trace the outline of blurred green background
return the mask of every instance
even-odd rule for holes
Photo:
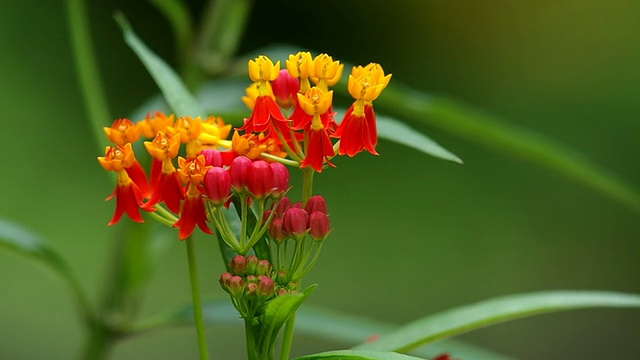
[[[307,282],[320,284],[309,303],[400,324],[419,316],[460,305],[510,293],[558,289],[603,289],[638,293],[640,244],[638,214],[600,194],[541,167],[485,148],[437,129],[412,124],[466,160],[463,166],[441,161],[382,140],[377,158],[364,153],[353,159],[336,159],[337,170],[330,170],[317,177],[316,191],[327,197],[334,231]],[[559,1],[330,1],[322,2],[256,1],[241,46],[241,54],[277,42],[331,54],[339,60],[355,63],[380,62],[393,79],[424,91],[447,95],[503,117],[576,150],[638,189],[640,156],[640,7],[638,1],[563,0]],[[63,0],[25,0],[0,3],[0,102],[4,116],[0,146],[5,164],[0,180],[1,214],[46,236],[69,261],[94,300],[99,299],[117,229],[106,227],[115,203],[102,201],[114,184],[94,159],[100,154],[92,137],[75,72]],[[0,359],[67,359],[76,357],[83,340],[81,325],[64,284],[43,267],[0,250]],[[631,310],[590,310],[541,316],[500,325],[461,336],[462,340],[522,359],[640,359],[640,314]],[[143,41],[173,65],[177,58],[167,23],[148,1],[88,1],[93,41],[113,118],[126,116],[159,90],[123,40],[111,14],[122,9]],[[149,287],[142,313],[149,316],[190,299],[184,245],[175,240],[163,255]],[[112,359],[189,359],[198,356],[193,330],[184,327],[123,342],[115,348]],[[223,296],[216,280],[223,267],[209,238],[196,238],[205,297]],[[241,330],[209,329],[210,346],[232,360],[243,353]],[[338,347],[299,337],[294,355]],[[196,19],[202,13],[203,4],[194,0],[189,5]]]

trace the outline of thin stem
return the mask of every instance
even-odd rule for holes
[[[241,248],[244,248],[247,236],[246,234],[248,222],[248,217],[247,215],[248,211],[247,200],[247,196],[243,194],[240,194],[241,217],[241,225],[240,244]]]
[[[280,355],[280,360],[288,360],[289,358],[291,347],[293,341],[293,337],[295,322],[296,313],[294,312],[289,319],[286,324],[284,331],[283,340]]]
[[[312,195],[313,181],[314,170],[310,167],[306,167],[302,169],[303,171],[302,197],[302,201],[303,207],[307,201]]]
[[[247,356],[248,360],[255,360],[256,358],[255,343],[255,339],[253,334],[253,330],[251,326],[251,319],[246,319],[244,320],[245,324],[245,334],[246,342]]]
[[[187,250],[188,263],[192,294],[194,321],[196,327],[200,360],[207,360],[209,359],[204,326],[198,279],[193,240],[190,235],[185,241]]]
[[[75,59],[77,75],[83,98],[89,116],[88,116],[95,139],[99,145],[104,143],[104,134],[102,129],[111,119],[106,102],[98,70],[96,65],[97,63],[91,45],[87,12],[84,0],[67,0],[67,12],[74,59]]]
[[[297,161],[283,158],[273,155],[266,153],[261,153],[260,156],[267,159],[282,163],[282,164],[287,165],[294,167],[299,167],[300,163]]]

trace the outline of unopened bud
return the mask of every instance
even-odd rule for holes
[[[288,170],[285,165],[278,162],[274,162],[269,164],[271,168],[272,172],[272,177],[273,181],[272,188],[272,197],[276,199],[280,198],[287,192],[289,185],[289,174]]]
[[[275,285],[273,281],[270,277],[266,276],[260,276],[258,280],[257,293],[258,297],[263,298],[267,298],[271,297],[274,293],[275,289]]]
[[[290,293],[284,288],[279,288],[276,293],[276,296],[280,296],[283,295]]]
[[[327,214],[327,209],[325,199],[320,195],[314,195],[309,198],[305,206],[305,209],[309,215],[316,211],[319,211],[323,213]]]
[[[240,156],[235,158],[234,158],[230,165],[229,169],[229,173],[233,189],[239,192],[244,191],[246,187],[247,177],[250,166],[251,168],[252,161],[248,158],[244,156]]]
[[[279,245],[287,238],[287,236],[284,231],[283,224],[283,218],[277,218],[272,220],[269,226],[268,231],[269,236],[273,240]]]
[[[282,269],[277,272],[276,279],[277,283],[284,286],[285,285],[288,283],[287,271],[283,269]]]
[[[258,284],[256,283],[248,283],[245,288],[244,295],[246,298],[251,299],[256,297],[257,290],[258,288]]]
[[[294,105],[297,98],[297,94],[299,90],[299,82],[297,78],[291,76],[286,69],[282,69],[284,70],[280,70],[277,78],[271,82],[273,92],[276,98],[276,101],[279,106],[284,109],[289,109]]]
[[[234,274],[240,276],[244,276],[246,272],[247,265],[247,261],[245,257],[241,255],[237,255],[231,260],[230,264],[230,268],[233,273]]]
[[[233,276],[229,279],[229,283],[228,288],[231,295],[237,298],[241,296],[244,289],[244,283],[243,279],[239,276]]]
[[[232,274],[228,272],[223,272],[225,273],[221,274],[219,281],[221,286],[225,291],[229,291],[229,281],[233,276]]]
[[[259,261],[257,257],[253,255],[249,255],[251,256],[246,257],[247,262],[246,273],[247,274],[255,275],[256,269],[258,262]]]
[[[259,261],[256,267],[256,276],[267,275],[270,273],[271,269],[271,264],[266,260],[259,260]]]
[[[210,165],[216,167],[221,167],[222,165],[222,157],[220,152],[216,149],[210,148],[206,148],[208,149],[204,149],[200,152],[205,158],[205,165],[209,166]]]
[[[219,206],[224,204],[230,194],[231,184],[231,179],[229,173],[221,167],[213,167],[208,170],[204,178],[203,184],[208,198],[212,201],[214,205]]]
[[[321,241],[325,239],[330,230],[329,225],[329,220],[326,214],[319,211],[314,211],[309,217],[309,224],[310,234],[313,239],[317,241]]]
[[[254,275],[247,275],[245,279],[247,283],[257,283],[257,277]]]
[[[270,165],[266,161],[258,160],[253,162],[249,168],[246,181],[246,185],[254,198],[261,198],[269,194],[273,186],[273,172]]]
[[[286,234],[297,237],[303,236],[308,228],[308,215],[306,211],[302,209],[293,207],[285,212],[283,219],[283,227]]]
[[[280,217],[291,207],[291,203],[289,198],[285,196],[281,198],[277,204],[276,209],[275,207],[276,216]]]

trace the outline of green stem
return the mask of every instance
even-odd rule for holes
[[[303,207],[307,201],[312,195],[313,181],[314,170],[310,167],[306,167],[302,169],[303,171],[302,197],[302,201]]]
[[[204,326],[198,279],[193,241],[190,235],[185,241],[186,242],[189,271],[192,293],[192,297],[194,318],[194,322],[196,327],[200,360],[207,360],[209,359]]]
[[[249,360],[256,360],[255,341],[253,330],[251,324],[251,319],[245,319],[245,336],[246,340],[247,358]]]
[[[283,340],[280,355],[280,360],[288,360],[289,358],[291,347],[293,341],[293,337],[295,322],[296,313],[294,312],[286,323],[283,336]]]
[[[109,350],[114,339],[114,334],[107,327],[102,324],[95,322],[90,328],[89,334],[80,358],[84,360],[97,360],[106,359],[108,356]]]
[[[94,54],[92,51],[86,7],[83,0],[67,0],[67,11],[70,35],[72,43],[73,55],[75,60],[78,80],[85,105],[87,109],[89,120],[95,139],[99,145],[104,143],[104,137],[103,128],[111,119],[105,99]]]

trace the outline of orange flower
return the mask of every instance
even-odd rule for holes
[[[160,130],[152,142],[144,142],[145,147],[154,159],[151,166],[152,192],[152,196],[148,202],[144,204],[143,208],[150,209],[155,205],[163,201],[169,210],[175,213],[179,213],[180,207],[180,202],[184,197],[182,186],[178,178],[176,170],[171,160],[177,156],[180,145],[180,135],[176,134],[169,136]]]
[[[167,116],[161,112],[157,111],[152,114],[150,113],[146,115],[145,119],[139,121],[136,125],[139,129],[142,135],[146,138],[154,138],[160,130],[161,132],[169,133],[173,131],[171,128],[174,122],[174,115]]]
[[[134,142],[138,139],[140,135],[140,131],[136,125],[128,119],[124,118],[119,118],[121,119],[117,119],[113,122],[111,127],[104,127],[103,129],[105,134],[109,141],[110,141],[116,145],[122,146],[128,143]]]
[[[182,208],[180,212],[180,218],[173,225],[173,227],[179,228],[178,236],[181,241],[190,236],[196,225],[205,233],[212,234],[212,232],[206,224],[207,220],[205,208],[202,195],[206,192],[201,184],[207,171],[213,166],[205,166],[205,158],[202,154],[196,157],[188,160],[181,157],[177,158],[179,166],[178,175],[183,182],[187,184],[187,190]]]
[[[108,171],[114,171],[117,175],[116,187],[112,194],[105,199],[106,201],[116,196],[116,208],[113,216],[107,225],[115,225],[125,212],[133,221],[139,222],[143,222],[138,209],[142,204],[142,192],[135,182],[128,174],[127,167],[131,168],[133,163],[137,164],[131,150],[131,145],[129,142],[125,147],[121,146],[114,147],[110,146],[105,148],[105,156],[98,157],[98,161],[103,168]]]

